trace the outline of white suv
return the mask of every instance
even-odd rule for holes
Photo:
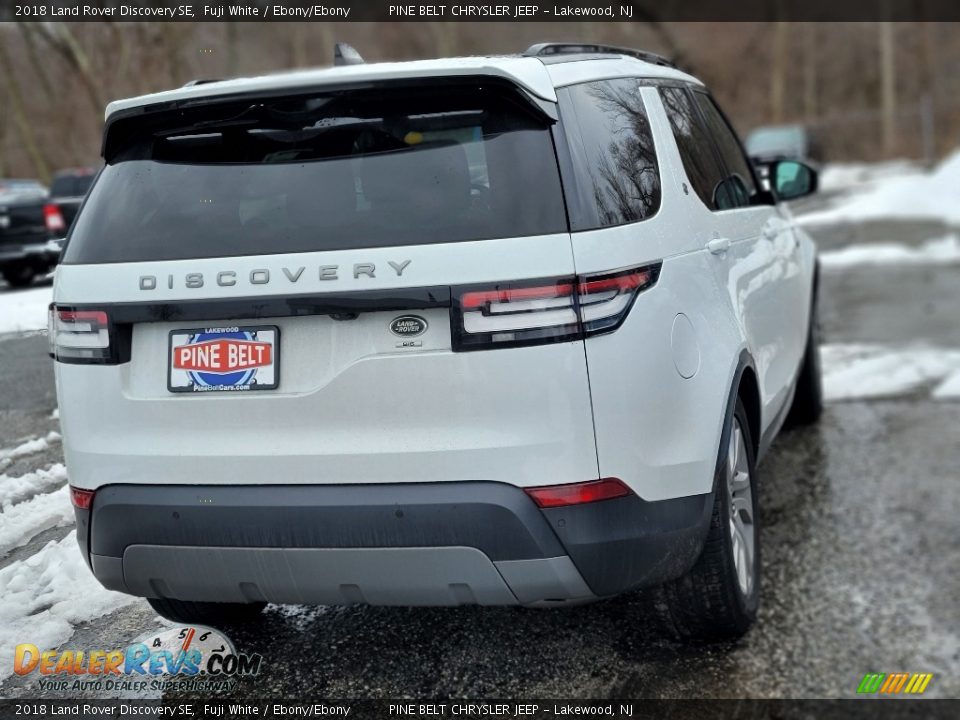
[[[192,85],[108,106],[101,171],[71,231],[55,281],[51,334],[65,447],[83,554],[103,586],[147,598],[157,611],[173,620],[223,622],[251,617],[267,603],[560,606],[650,586],[676,630],[691,637],[728,637],[744,633],[756,615],[759,586],[756,464],[791,411],[796,421],[813,422],[820,412],[814,244],[776,201],[813,192],[817,175],[799,162],[779,162],[768,168],[774,189],[764,189],[720,109],[699,81],[649,53],[599,46],[544,44],[517,55],[367,65],[347,51],[336,68]]]

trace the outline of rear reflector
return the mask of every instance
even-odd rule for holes
[[[78,509],[89,510],[92,504],[95,492],[95,491],[79,489],[71,486],[70,489],[71,500],[74,507]]]
[[[599,480],[572,484],[526,488],[525,491],[540,508],[550,508],[589,503],[631,495],[633,491],[620,480],[616,478],[608,478]]]

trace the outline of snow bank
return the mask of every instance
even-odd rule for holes
[[[853,190],[894,178],[919,175],[923,172],[914,162],[907,160],[894,160],[889,162],[871,163],[832,163],[824,166],[820,173],[819,180],[819,186],[822,191],[840,191]]]
[[[866,265],[943,264],[960,262],[960,237],[952,234],[943,237],[930,240],[919,246],[911,246],[895,243],[855,244],[838,250],[821,252],[818,256],[822,268],[841,269],[856,266]]]
[[[830,209],[797,216],[798,222],[811,225],[893,218],[904,219],[927,219],[938,220],[951,224],[960,224],[960,150],[942,162],[933,172],[916,175],[897,176],[878,182],[872,190],[854,196]]]
[[[61,438],[60,434],[53,430],[44,437],[31,439],[13,448],[4,449],[0,449],[0,469],[5,468],[11,464],[14,459],[44,451],[53,444],[60,442]]]
[[[896,396],[913,393],[927,387],[934,387],[933,398],[944,399],[960,397],[960,350],[919,347],[892,348],[878,345],[846,344],[829,344],[821,347],[824,395],[825,399],[833,401]]]
[[[67,473],[63,464],[58,463],[47,469],[42,469],[17,477],[0,475],[0,507],[11,505],[24,501],[37,494],[45,492],[62,484],[67,481]]]
[[[0,334],[30,331],[46,329],[48,308],[49,304],[52,300],[52,288],[48,286],[20,291],[0,290]]]
[[[76,533],[72,532],[61,541],[48,543],[42,550],[25,560],[13,563],[0,570],[0,647],[5,650],[0,656],[0,680],[10,675],[13,668],[13,650],[17,644],[30,642],[43,650],[57,647],[70,638],[77,623],[91,620],[138,601],[132,596],[105,590],[94,577],[83,561],[77,546]]]
[[[933,392],[933,397],[939,399],[955,399],[960,400],[960,369],[946,378]]]
[[[65,486],[54,492],[37,495],[26,501],[13,505],[5,506],[0,514],[0,558],[6,556],[10,550],[23,545],[41,532],[50,528],[65,526],[74,523],[74,514],[69,495],[69,487]]]

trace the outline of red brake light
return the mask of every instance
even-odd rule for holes
[[[550,343],[568,341],[615,330],[622,323],[638,293],[657,283],[661,266],[660,262],[645,266],[613,273],[524,282],[511,282],[491,287],[465,288],[453,302],[453,348],[458,351]]]
[[[573,284],[569,282],[559,282],[555,284],[538,287],[520,287],[468,292],[463,294],[460,300],[461,306],[465,309],[479,308],[492,303],[508,303],[529,300],[547,299],[567,296],[573,293]]]
[[[63,233],[66,229],[65,221],[59,207],[53,203],[48,203],[44,205],[43,212],[44,220],[46,228],[50,233]]]
[[[71,486],[70,489],[71,500],[74,507],[85,510],[89,510],[92,504],[95,493],[95,491],[76,488]]]
[[[589,503],[631,495],[633,491],[620,480],[615,478],[604,479],[573,484],[525,488],[525,492],[529,495],[540,508],[550,508]]]
[[[107,363],[112,361],[111,326],[108,315],[105,311],[64,309],[52,304],[50,311],[48,329],[51,355],[58,361],[80,363]]]

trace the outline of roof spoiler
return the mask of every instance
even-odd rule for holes
[[[574,54],[619,54],[635,58],[649,63],[667,67],[676,68],[675,64],[663,56],[647,51],[602,44],[560,43],[547,42],[530,46],[522,55],[532,57],[539,57]]]
[[[366,64],[364,60],[357,50],[348,44],[344,43],[336,43],[334,47],[334,66],[340,66]]]

